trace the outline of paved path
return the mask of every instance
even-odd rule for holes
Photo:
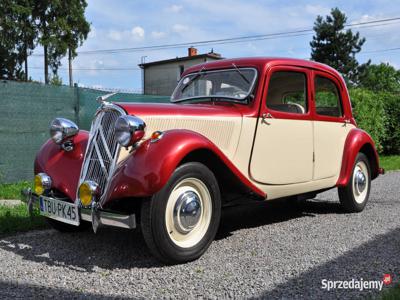
[[[309,201],[300,209],[296,209],[283,202],[270,202],[229,208],[224,210],[222,223],[217,238],[203,257],[194,262],[176,266],[162,266],[149,255],[139,231],[105,230],[96,235],[90,232],[75,234],[61,234],[51,230],[33,232],[0,238],[0,297],[31,297],[84,298],[88,297],[107,299],[111,297],[174,298],[223,298],[230,297],[243,298],[254,297],[277,298],[331,298],[366,297],[378,291],[341,290],[327,291],[321,288],[323,279],[338,280],[381,280],[384,273],[390,273],[398,283],[400,274],[400,172],[393,172],[380,177],[374,181],[370,200],[364,212],[357,214],[343,214],[339,207],[336,191],[329,191],[318,196],[316,201]]]

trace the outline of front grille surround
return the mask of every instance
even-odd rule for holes
[[[119,117],[126,114],[122,108],[110,103],[104,103],[97,111],[94,119],[92,123],[87,146],[79,180],[78,188],[85,181],[90,180],[96,182],[99,186],[101,191],[99,200],[100,206],[105,201],[112,176],[116,167],[120,150],[120,146],[116,139],[114,126],[117,119]],[[79,198],[77,193],[76,199],[76,203],[80,204]]]

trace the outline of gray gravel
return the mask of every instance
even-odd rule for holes
[[[297,209],[281,201],[254,204],[224,209],[222,222],[217,238],[203,257],[194,262],[176,266],[163,266],[149,255],[139,231],[134,232],[106,229],[95,235],[90,232],[75,234],[61,234],[51,230],[33,232],[11,236],[0,237],[0,298],[45,298],[49,297],[66,298],[198,298],[281,298],[285,299],[300,298],[348,298],[373,296],[378,291],[336,290],[328,292],[321,288],[321,279],[340,280],[360,279],[367,280],[380,280],[385,273],[391,273],[397,283],[400,276],[400,172],[393,172],[380,177],[374,181],[370,201],[363,213],[355,214],[342,214],[335,189],[321,194],[314,201],[308,201]]]

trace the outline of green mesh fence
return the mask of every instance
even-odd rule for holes
[[[7,81],[0,81],[0,182],[14,182],[22,180],[31,180],[33,176],[33,164],[35,156],[41,146],[49,137],[48,129],[50,121],[56,117],[62,117],[67,118],[77,123],[81,129],[89,130],[92,118],[99,105],[96,101],[97,96],[109,93],[110,92],[91,89],[63,86],[53,86],[34,83],[22,83]],[[169,102],[168,97],[162,97],[125,93],[119,93],[111,97],[109,101],[128,102]]]
[[[90,129],[91,122],[94,114],[99,105],[96,100],[97,97],[102,95],[112,93],[109,91],[102,91],[93,89],[83,88],[78,88],[78,94],[77,94],[79,105],[79,124],[80,128],[88,130]],[[156,96],[127,93],[121,92],[114,95],[107,99],[107,101],[114,102],[141,102],[164,103],[169,102],[169,97],[161,96]]]

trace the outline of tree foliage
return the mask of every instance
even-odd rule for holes
[[[325,17],[325,20],[322,16],[318,16],[314,24],[315,35],[310,43],[311,49],[311,56],[312,60],[329,65],[339,71],[349,83],[357,82],[359,64],[354,56],[361,51],[361,48],[365,41],[365,38],[361,38],[358,32],[354,34],[350,29],[344,30],[347,18],[338,8],[331,9],[331,14]]]
[[[83,42],[87,37],[90,30],[90,24],[86,21],[84,13],[87,6],[86,0],[1,0],[0,5],[0,74],[1,78],[12,79],[21,79],[25,76],[22,68],[23,62],[27,67],[27,58],[37,44],[41,44],[44,49],[44,58],[45,80],[47,84],[49,82],[48,69],[50,67],[54,75],[57,74],[57,70],[60,65],[60,61],[70,50],[71,58],[76,56],[76,50]]]
[[[395,68],[387,63],[382,63],[377,65],[375,64],[365,66],[359,76],[359,86],[363,87],[376,92],[380,91],[392,93],[400,93],[400,71],[395,69]]]
[[[32,17],[31,0],[1,0],[0,5],[0,78],[15,80],[19,80],[26,79],[27,74],[22,69],[22,65],[34,47],[34,42],[36,35]]]

